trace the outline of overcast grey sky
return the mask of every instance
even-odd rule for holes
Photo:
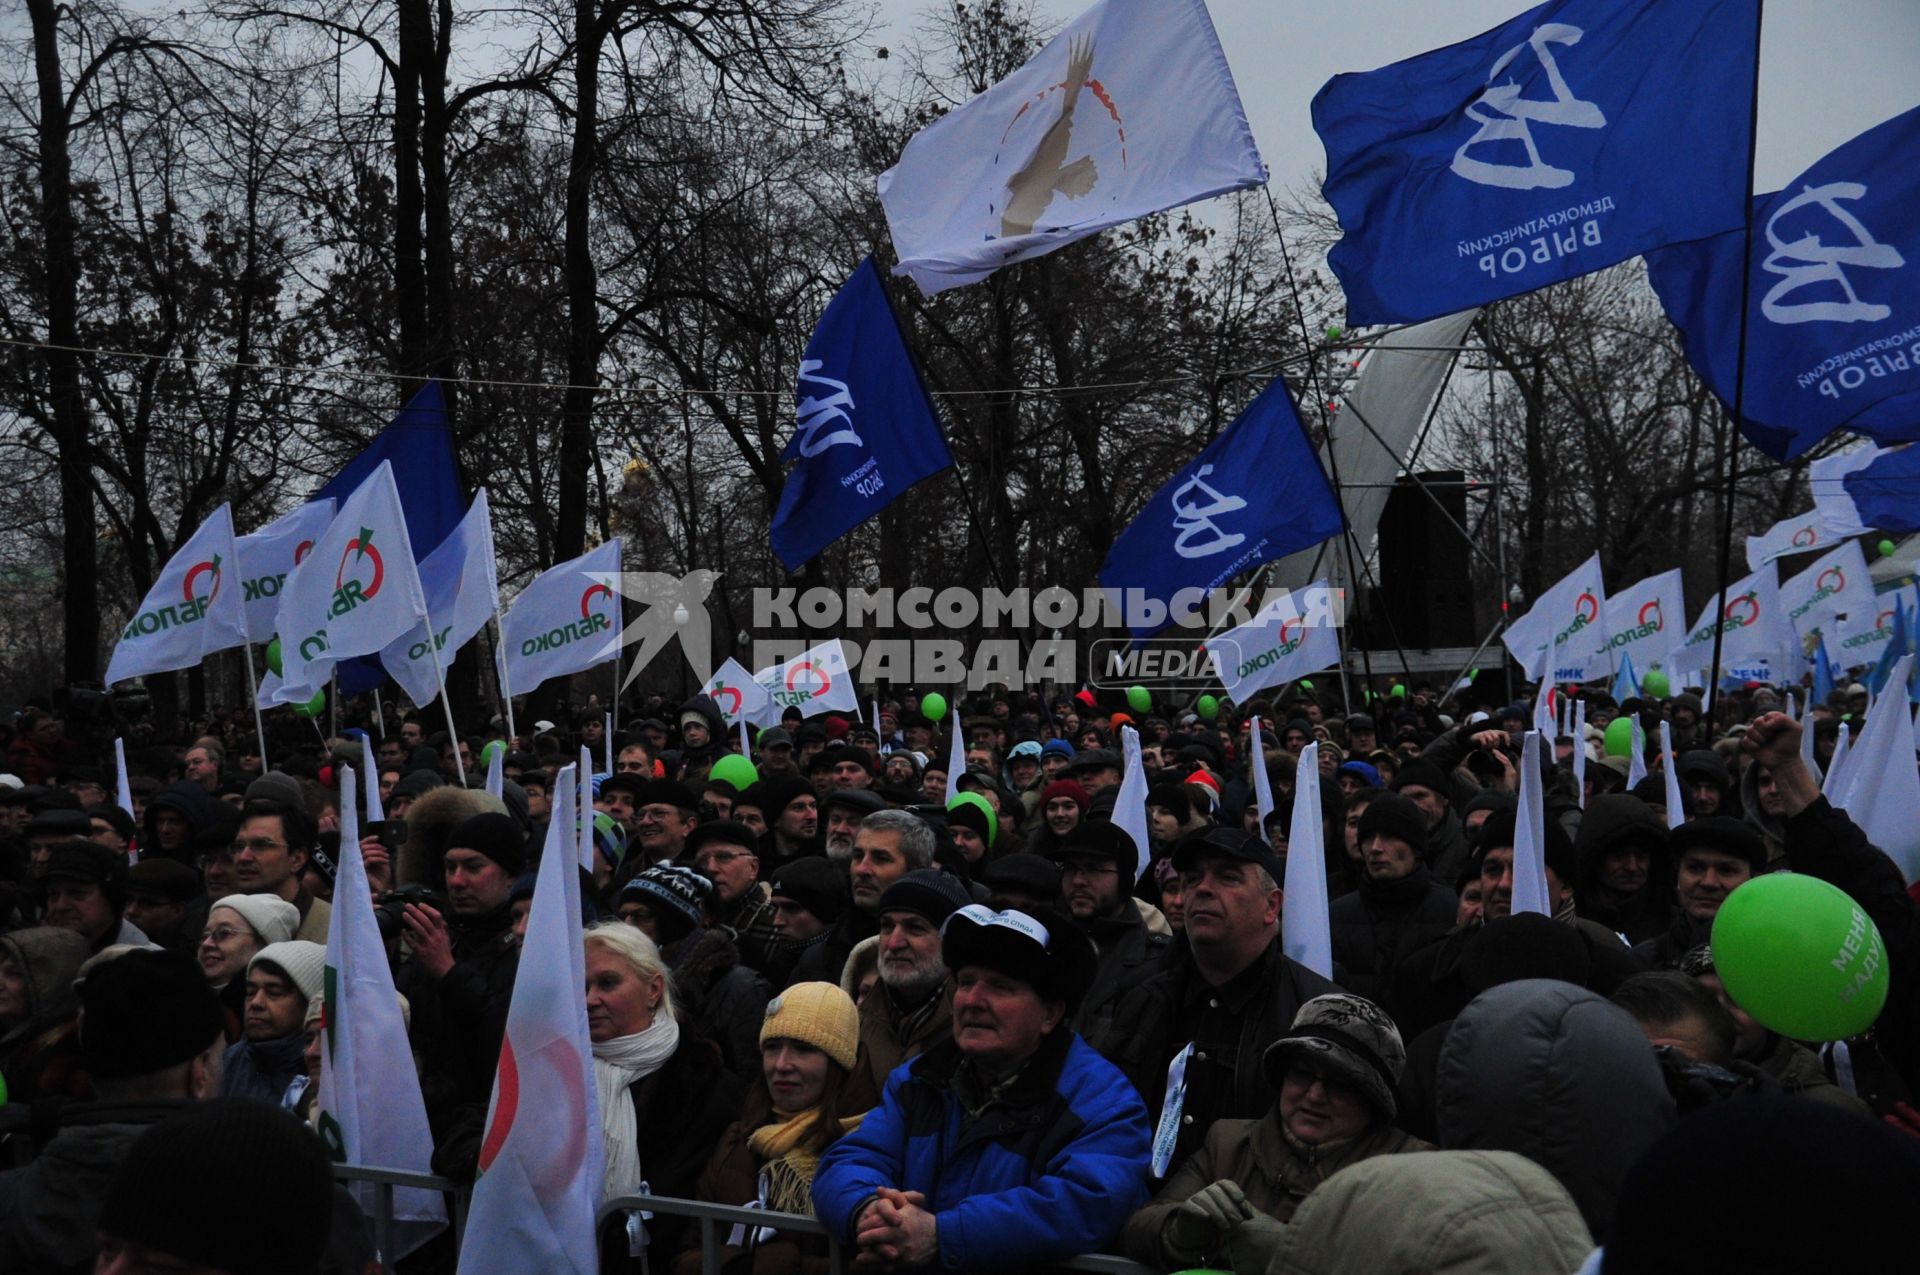
[[[1375,68],[1477,34],[1531,7],[1523,0],[1208,0],[1211,12],[1276,190],[1305,187],[1324,164],[1324,153],[1310,125],[1309,104],[1314,94],[1334,74]],[[1920,0],[1767,0],[1763,33],[1761,104],[1756,190],[1775,190],[1823,154],[1872,125],[1920,103]],[[874,42],[899,49],[927,13],[946,9],[951,0],[878,0]],[[1056,27],[1090,6],[1092,0],[1031,0],[1042,20]]]

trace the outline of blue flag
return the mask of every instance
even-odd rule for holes
[[[1623,654],[1620,666],[1611,690],[1611,697],[1619,704],[1630,698],[1638,698],[1641,693],[1640,683],[1635,674],[1630,654]]]
[[[1754,0],[1551,0],[1478,37],[1374,71],[1336,76],[1317,93],[1311,112],[1329,159],[1323,190],[1346,233],[1329,258],[1345,290],[1350,325],[1414,322],[1468,309],[1592,272],[1657,248],[1741,226],[1750,190],[1746,173],[1760,8]]]
[[[1834,689],[1833,666],[1824,639],[1824,633],[1817,638],[1812,675],[1811,696],[1808,706],[1828,703]]]
[[[460,524],[469,503],[462,494],[452,438],[440,383],[429,379],[372,441],[309,500],[334,499],[337,508],[384,462],[391,460],[415,562],[425,559]],[[341,660],[334,668],[342,692],[360,694],[378,685],[385,675],[377,655]]]
[[[1124,608],[1130,632],[1142,639],[1184,617],[1168,610],[1175,594],[1183,590],[1211,591],[1243,571],[1341,534],[1345,526],[1343,514],[1283,381],[1277,378],[1199,455],[1158,491],[1114,543],[1100,574],[1101,585]]]
[[[1860,469],[1845,475],[1842,481],[1847,497],[1854,502],[1862,522],[1881,531],[1902,533],[1920,530],[1920,448],[1909,447],[1888,451]],[[1920,395],[1912,396],[1916,409],[1912,419],[1920,430]]]
[[[1792,460],[1844,425],[1883,442],[1920,440],[1920,234],[1920,107],[1862,133],[1819,160],[1780,192],[1755,198],[1742,430],[1753,443],[1775,459]],[[1733,403],[1737,382],[1744,233],[1734,232],[1648,254],[1649,278],[1684,340],[1689,361],[1723,402]]]
[[[1867,685],[1876,696],[1884,692],[1895,664],[1903,657],[1911,653],[1912,644],[1909,635],[1910,618],[1904,605],[1896,601],[1892,629],[1892,636],[1870,676]]]
[[[802,358],[797,392],[796,429],[782,456],[791,463],[771,525],[772,548],[789,570],[797,570],[836,539],[863,523],[915,484],[953,465],[932,407],[896,321],[877,266],[869,256],[828,305]]]

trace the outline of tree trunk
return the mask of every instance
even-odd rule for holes
[[[599,328],[597,302],[597,273],[590,240],[593,183],[597,154],[598,65],[603,35],[594,0],[576,0],[576,85],[574,121],[566,194],[563,264],[568,311],[567,384],[563,400],[558,483],[558,509],[555,532],[555,559],[564,560],[584,552],[593,415],[598,379]]]
[[[402,377],[421,378],[431,371],[426,274],[424,267],[423,213],[424,197],[421,178],[422,78],[432,73],[432,33],[427,0],[398,0],[399,30],[394,112],[395,225],[393,242],[395,295],[399,324],[398,372]],[[404,402],[418,385],[402,385],[399,398]]]
[[[29,0],[39,104],[38,137],[41,196],[41,226],[45,258],[48,346],[44,349],[58,456],[62,534],[62,589],[64,617],[64,678],[70,686],[92,683],[97,677],[101,627],[94,500],[91,482],[91,419],[82,386],[77,325],[79,266],[71,198],[70,117],[61,68],[57,25],[61,8],[52,0]]]

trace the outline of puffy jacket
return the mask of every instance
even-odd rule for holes
[[[1578,1269],[1593,1247],[1593,1239],[1564,1188],[1543,1170],[1520,1155],[1500,1152],[1438,1152],[1375,1158],[1342,1173],[1303,1202],[1274,1251],[1265,1275],[1564,1275]]]
[[[1597,795],[1585,811],[1575,843],[1576,873],[1573,885],[1578,915],[1623,935],[1631,945],[1659,936],[1670,924],[1675,904],[1672,899],[1673,865],[1667,846],[1667,826],[1646,802],[1627,794]],[[1599,878],[1606,855],[1634,844],[1646,844],[1651,858],[1646,885],[1637,894],[1616,904],[1603,903],[1599,896]]]
[[[1146,1201],[1150,1137],[1147,1111],[1124,1076],[1071,1031],[1055,1029],[1010,1086],[969,1119],[955,1086],[963,1055],[951,1041],[938,1046],[890,1075],[881,1106],[825,1152],[813,1182],[816,1216],[845,1243],[852,1242],[854,1218],[880,1186],[922,1192],[936,1218],[940,1266],[949,1271],[983,1271],[1029,1267],[1108,1248],[1131,1213]]]
[[[1203,1147],[1178,1170],[1148,1205],[1130,1218],[1122,1236],[1125,1253],[1141,1263],[1173,1269],[1229,1266],[1231,1256],[1223,1248],[1187,1252],[1168,1243],[1165,1226],[1180,1204],[1211,1183],[1224,1177],[1237,1183],[1251,1206],[1281,1221],[1290,1221],[1303,1200],[1335,1173],[1374,1156],[1432,1150],[1430,1145],[1384,1122],[1320,1151],[1306,1149],[1286,1137],[1276,1108],[1259,1120],[1219,1120],[1208,1132]]]
[[[1604,1241],[1627,1169],[1675,1123],[1676,1109],[1652,1049],[1633,1018],[1594,993],[1558,980],[1531,979],[1500,985],[1478,996],[1453,1023],[1441,1052],[1436,1077],[1439,1139],[1443,1148],[1516,1151],[1550,1171],[1573,1197],[1592,1232]]]
[[[1395,881],[1379,881],[1363,876],[1356,890],[1332,902],[1329,911],[1333,960],[1342,974],[1342,985],[1356,994],[1382,1003],[1395,970],[1406,957],[1451,932],[1458,910],[1458,896],[1419,866],[1412,873]]]
[[[228,1047],[225,1052],[220,1092],[222,1097],[241,1097],[258,1099],[279,1106],[293,1080],[307,1074],[304,1061],[305,1031],[296,1031],[274,1040],[257,1042],[243,1039]]]

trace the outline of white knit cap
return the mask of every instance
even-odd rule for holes
[[[323,991],[326,950],[323,944],[295,940],[271,944],[254,955],[248,966],[249,975],[261,964],[269,964],[283,971],[293,982],[304,998],[310,1001]]]
[[[258,937],[262,946],[283,943],[293,938],[301,923],[299,911],[293,904],[271,894],[230,894],[211,905],[213,909],[226,908],[239,913]]]

